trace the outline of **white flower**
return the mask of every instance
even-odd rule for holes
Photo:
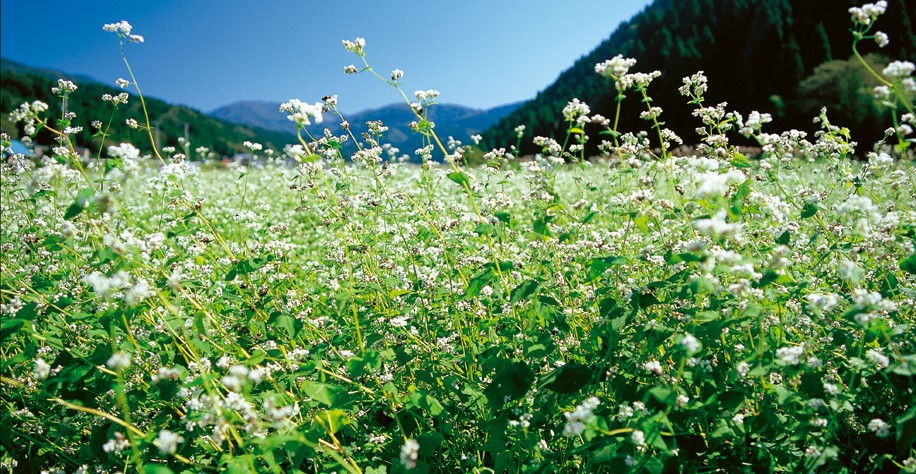
[[[362,55],[366,42],[364,38],[358,37],[354,41],[344,40],[341,41],[346,50],[357,54]]]
[[[645,439],[644,432],[640,430],[634,430],[631,435],[631,440],[636,446],[640,447],[645,445]]]
[[[33,375],[36,380],[42,380],[47,378],[50,374],[51,368],[49,364],[44,361],[42,357],[38,357],[35,361],[35,367],[33,373]]]
[[[323,104],[319,102],[312,104],[305,103],[298,99],[291,99],[287,102],[282,104],[279,109],[282,112],[289,112],[288,119],[296,123],[297,127],[302,127],[311,124],[310,118],[316,123],[322,123],[323,119],[322,114]]]
[[[890,431],[890,427],[885,421],[876,418],[870,421],[867,426],[869,431],[873,432],[877,437],[881,438],[885,438],[889,435]]]
[[[108,153],[111,157],[124,159],[135,160],[139,158],[141,151],[131,144],[129,143],[123,143],[117,146],[108,146]]]
[[[879,350],[871,349],[866,352],[866,357],[880,369],[885,368],[889,366],[890,362],[889,358],[883,354]]]
[[[97,271],[83,277],[82,281],[92,286],[95,294],[100,297],[107,297],[129,284],[129,275],[122,270],[109,277]]]
[[[416,466],[416,462],[418,457],[419,443],[415,440],[411,438],[406,440],[400,451],[400,461],[403,466],[408,469],[412,469]]]
[[[643,367],[645,370],[652,373],[656,375],[660,375],[664,372],[661,365],[657,360],[653,360],[645,363]]]
[[[404,71],[401,70],[396,68],[392,71],[391,76],[391,80],[394,81],[398,81],[404,75]]]
[[[158,435],[158,443],[160,452],[164,455],[171,455],[176,453],[178,444],[184,442],[184,438],[177,434],[163,428]]]
[[[590,397],[579,405],[571,412],[564,413],[564,416],[567,420],[563,430],[563,436],[579,436],[585,429],[587,424],[594,422],[595,418],[593,412],[600,404],[600,400],[595,397]]]
[[[852,21],[857,25],[868,26],[882,14],[886,11],[887,5],[887,1],[882,0],[872,4],[866,4],[861,7],[853,7],[848,10],[852,17]]]
[[[804,346],[792,346],[788,347],[784,347],[777,349],[776,356],[783,365],[798,365],[800,356],[801,356],[804,350]]]
[[[907,61],[892,61],[882,72],[884,75],[892,79],[902,79],[912,74],[916,69],[916,65],[914,63]]]
[[[832,311],[838,304],[840,300],[835,294],[828,294],[810,293],[806,298],[808,302],[807,307],[810,312],[818,315]]]
[[[106,365],[113,370],[118,371],[125,369],[129,367],[131,362],[131,356],[121,351],[115,353],[107,360]]]
[[[731,170],[723,174],[712,172],[703,174],[698,176],[696,182],[699,184],[696,192],[697,197],[723,197],[729,189],[730,183],[743,183],[746,179],[744,174],[735,170]]]
[[[129,446],[129,442],[123,434],[119,432],[114,432],[114,439],[109,439],[103,446],[103,450],[107,453],[116,453],[128,448]]]
[[[587,115],[590,113],[590,109],[588,105],[577,98],[573,98],[564,108],[562,112],[565,120],[570,122],[575,121],[578,117]]]
[[[109,32],[117,32],[118,34],[129,35],[131,34],[132,26],[127,21],[121,20],[120,22],[112,23],[103,25],[103,30]]]
[[[597,64],[595,66],[595,72],[606,77],[619,78],[626,74],[630,67],[636,64],[636,60],[631,58],[625,58],[621,55],[618,55],[613,58]]]
[[[874,34],[874,39],[879,48],[883,48],[889,45],[889,38],[887,34],[883,32],[879,31]]]
[[[701,233],[717,238],[719,237],[738,236],[743,228],[743,224],[730,224],[725,221],[726,211],[723,209],[717,212],[712,218],[699,219],[693,222],[693,226]]]
[[[688,353],[692,353],[697,352],[700,348],[700,344],[698,340],[690,333],[686,333],[680,341],[680,343]]]

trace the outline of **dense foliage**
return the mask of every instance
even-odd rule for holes
[[[799,86],[822,64],[832,61],[845,61],[850,58],[848,8],[856,3],[851,0],[657,0],[642,12],[620,26],[609,38],[577,62],[534,99],[516,110],[483,134],[486,146],[506,146],[513,143],[514,127],[526,125],[525,137],[561,135],[566,130],[560,112],[572,96],[591,104],[593,112],[613,118],[615,93],[611,84],[594,74],[594,64],[619,54],[636,59],[643,70],[658,70],[663,73],[650,92],[656,104],[664,109],[666,125],[691,144],[696,141],[690,107],[676,94],[680,79],[702,69],[710,81],[709,103],[727,102],[730,109],[745,113],[755,110],[772,113],[784,127],[813,132],[810,120],[822,106],[827,106],[836,124],[849,128],[859,141],[869,143],[880,139],[889,118],[883,110],[880,120],[866,120],[855,108],[861,101],[844,102],[855,91],[870,84],[855,82],[845,75],[848,89],[833,95],[830,102],[814,102],[824,97]],[[870,44],[861,53],[881,53],[873,59],[880,70],[890,59],[916,59],[916,18],[911,0],[890,0],[887,14],[877,19],[877,27],[894,39],[885,49]],[[636,96],[625,102],[621,118],[621,131],[641,130],[638,113],[643,108]],[[526,138],[522,144],[525,154],[536,150]],[[588,149],[594,154],[598,142],[592,142]],[[861,64],[851,63],[853,69],[861,72]]]
[[[471,148],[441,142],[428,115],[438,93],[417,90],[414,127],[427,141],[419,167],[392,160],[383,123],[374,123],[360,141],[353,134],[307,137],[305,128],[321,114],[338,112],[333,97],[314,105],[294,99],[280,106],[297,125],[301,142],[262,164],[194,167],[183,153],[152,150],[148,156],[130,142],[108,147],[106,157],[84,159],[75,152],[76,116],[55,121],[37,100],[18,107],[11,118],[32,133],[44,129],[61,140],[49,155],[33,159],[7,151],[9,136],[3,135],[0,211],[0,468],[14,472],[140,472],[158,474],[209,472],[479,472],[706,472],[739,466],[747,472],[916,472],[916,169],[908,158],[916,119],[908,97],[916,64],[895,60],[879,73],[865,66],[897,113],[890,131],[859,163],[849,132],[819,113],[817,134],[767,132],[772,116],[705,106],[708,79],[700,73],[682,79],[679,94],[696,112],[701,141],[690,156],[672,155],[675,134],[662,126],[647,90],[660,73],[630,72],[636,61],[617,56],[594,67],[619,93],[642,96],[650,133],[622,133],[575,98],[560,111],[567,128],[561,139],[536,138],[540,153],[523,162],[500,148],[482,155],[483,165],[466,164]],[[854,20],[853,45],[882,38],[872,26],[887,4],[879,2],[848,11]],[[371,69],[361,38],[343,43],[363,64],[346,69],[375,75],[401,91],[396,69],[389,80]],[[602,157],[586,161],[584,124],[602,124]],[[739,137],[762,145],[760,160],[749,160],[732,142]],[[104,26],[124,43],[138,38],[124,21]],[[77,86],[62,79],[52,89],[56,98],[73,95]],[[360,142],[352,156],[340,152],[345,141]]]

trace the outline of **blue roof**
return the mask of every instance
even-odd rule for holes
[[[21,142],[17,140],[11,140],[11,144],[10,148],[4,150],[4,154],[17,153],[23,154],[27,156],[31,156],[33,154],[32,150],[27,147]]]

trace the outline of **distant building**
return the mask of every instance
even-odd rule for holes
[[[34,154],[33,150],[28,147],[21,142],[17,140],[11,140],[11,144],[9,148],[4,148],[2,153],[3,159],[13,154],[22,154],[30,158]]]

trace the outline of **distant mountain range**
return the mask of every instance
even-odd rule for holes
[[[478,109],[452,104],[436,104],[429,109],[429,117],[436,125],[435,131],[443,142],[450,136],[466,144],[470,142],[470,136],[482,132],[519,107],[523,102],[518,102],[488,109]],[[345,119],[349,122],[351,129],[358,138],[367,130],[366,121],[382,121],[389,129],[384,138],[384,143],[389,143],[412,157],[414,150],[422,146],[422,136],[408,128],[411,122],[416,121],[416,117],[404,102],[350,114],[344,114]],[[219,108],[211,112],[211,116],[232,122],[279,132],[295,133],[295,125],[287,119],[286,114],[279,111],[280,102],[254,101],[240,101]],[[338,117],[326,114],[323,124],[310,126],[310,132],[320,134],[323,129],[330,129],[335,135],[343,133]]]
[[[280,103],[261,101],[240,101],[217,109],[208,114],[186,107],[146,97],[151,119],[159,123],[161,146],[177,146],[179,137],[183,136],[185,123],[189,123],[192,148],[203,146],[222,156],[247,151],[241,143],[245,141],[259,142],[269,148],[280,150],[287,144],[296,143],[295,127],[279,109]],[[104,94],[115,95],[124,91],[104,84],[89,76],[74,74],[55,69],[30,66],[0,57],[0,126],[18,138],[18,131],[9,121],[9,113],[24,101],[42,100],[50,105],[48,117],[60,117],[60,104],[49,92],[59,78],[74,81],[80,87],[71,97],[68,108],[84,121],[107,118],[111,113],[110,106],[99,99]],[[449,104],[439,104],[430,108],[429,117],[436,125],[436,130],[443,142],[451,135],[464,143],[470,143],[470,135],[479,133],[496,123],[522,103],[515,103],[484,110]],[[422,146],[422,136],[409,129],[409,124],[416,119],[406,104],[394,104],[345,116],[355,135],[361,139],[361,133],[367,130],[366,122],[380,120],[389,128],[383,141],[396,147],[416,161],[413,151]],[[127,140],[141,147],[150,141],[146,132],[129,129],[125,123],[126,118],[142,119],[139,101],[134,98],[120,112],[113,123],[105,146]],[[344,133],[337,117],[326,115],[324,123],[313,125],[309,131],[315,136],[320,136],[327,127],[336,135]],[[88,122],[76,137],[76,144],[94,150],[103,145],[93,138]],[[38,143],[49,142],[51,138],[47,132],[39,132]]]

